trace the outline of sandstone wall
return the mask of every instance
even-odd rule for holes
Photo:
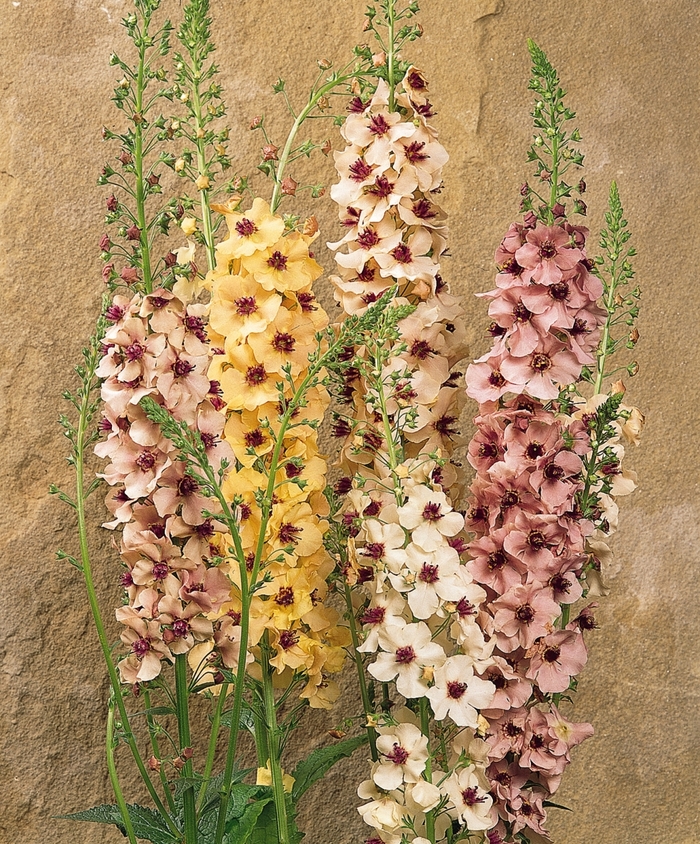
[[[557,844],[698,843],[698,761],[700,753],[697,571],[700,542],[697,426],[700,292],[696,263],[700,160],[700,81],[696,56],[700,5],[694,0],[518,0],[422,0],[425,37],[408,51],[430,79],[442,140],[451,154],[442,201],[451,217],[452,244],[444,275],[466,298],[474,353],[485,351],[485,308],[470,295],[492,285],[492,253],[517,210],[519,185],[530,175],[524,156],[530,137],[527,36],[538,41],[558,69],[584,137],[591,227],[599,230],[609,181],[617,179],[638,250],[638,278],[644,292],[638,352],[640,375],[628,384],[630,397],[649,417],[643,444],[628,460],[641,479],[641,488],[623,508],[609,598],[602,601],[599,631],[590,637],[590,661],[581,678],[574,718],[594,722],[597,735],[578,750],[558,797],[573,813],[552,810],[552,827]],[[5,844],[94,844],[123,841],[116,829],[75,825],[52,816],[112,800],[102,753],[107,685],[78,573],[53,559],[56,547],[75,548],[72,517],[47,494],[48,482],[69,483],[65,444],[55,421],[81,346],[91,330],[101,296],[99,249],[105,193],[94,181],[109,151],[99,138],[101,124],[121,127],[109,99],[116,75],[107,62],[112,49],[126,50],[119,19],[130,11],[126,0],[4,0],[0,17],[0,291],[2,504],[4,515],[0,616],[0,843]],[[322,56],[342,60],[359,38],[365,4],[359,0],[212,1],[218,54],[241,171],[252,170],[261,138],[247,129],[250,118],[265,111],[281,137],[287,125],[269,86],[281,74],[300,102]],[[302,818],[308,844],[348,844],[364,840],[353,791],[366,768],[356,759],[310,793]],[[104,607],[117,601],[116,569],[108,535],[95,529],[94,546]],[[296,752],[316,746],[341,715],[316,713],[296,740]],[[338,237],[332,204],[326,199],[314,204],[326,240]],[[163,0],[174,19],[181,4]],[[127,753],[122,764],[130,797]]]

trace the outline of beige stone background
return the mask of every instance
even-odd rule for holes
[[[607,573],[613,592],[603,600],[573,718],[594,721],[597,735],[578,750],[558,796],[574,812],[550,811],[556,844],[697,844],[700,840],[698,765],[700,758],[697,556],[700,543],[697,436],[700,288],[698,281],[699,127],[698,0],[422,0],[425,37],[406,51],[430,78],[442,140],[451,154],[442,201],[451,215],[452,244],[444,275],[466,297],[474,353],[485,350],[485,309],[470,294],[491,287],[493,251],[517,211],[519,185],[530,173],[524,157],[530,138],[527,37],[535,38],[558,68],[583,136],[591,227],[599,230],[609,181],[617,178],[638,251],[638,279],[644,291],[638,352],[640,375],[629,382],[629,398],[649,416],[643,444],[628,459],[640,476],[640,490],[623,507],[614,565]],[[123,840],[115,829],[55,820],[52,816],[111,800],[103,754],[106,682],[78,573],[53,559],[56,547],[75,548],[72,517],[46,494],[49,482],[70,483],[57,416],[62,409],[60,398],[100,305],[99,251],[105,192],[94,185],[103,160],[113,153],[99,140],[101,124],[122,127],[109,99],[116,75],[107,60],[113,48],[127,53],[119,20],[131,8],[125,0],[0,0],[0,246],[2,382],[2,577],[0,581],[0,843],[5,844],[98,844]],[[361,37],[364,4],[360,0],[212,1],[234,150],[242,173],[254,169],[260,138],[246,128],[252,116],[265,111],[281,138],[287,125],[269,86],[281,74],[299,103],[323,55],[341,62]],[[309,795],[301,818],[308,844],[346,844],[365,840],[353,796],[365,764],[360,758],[339,768]],[[94,530],[94,549],[106,615],[117,598],[116,565],[103,531]],[[342,712],[313,714],[294,742],[296,755],[325,741]],[[328,199],[298,207],[318,214],[327,240],[339,236]],[[128,797],[138,797],[126,752],[120,753]],[[168,14],[178,20],[181,3],[163,0]],[[325,179],[331,179],[330,163],[319,161]]]

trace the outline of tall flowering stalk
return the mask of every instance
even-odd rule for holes
[[[463,515],[455,509],[460,484],[449,457],[460,440],[457,423],[463,399],[457,366],[466,354],[460,306],[441,276],[440,258],[446,248],[446,218],[436,201],[447,153],[437,138],[424,74],[399,60],[398,45],[421,31],[407,21],[418,11],[415,2],[402,8],[391,1],[368,13],[368,28],[376,33],[381,49],[374,57],[379,80],[369,99],[361,89],[341,130],[348,146],[334,156],[340,180],[331,190],[347,234],[333,245],[341,274],[333,279],[336,298],[347,314],[362,313],[378,296],[393,295],[395,314],[357,346],[346,350],[346,367],[335,389],[340,402],[332,429],[342,441],[340,463],[343,476],[335,485],[332,500],[347,496],[336,517],[348,536],[348,556],[336,545],[343,567],[348,613],[373,749],[371,776],[357,791],[366,802],[358,810],[373,831],[368,843],[435,842],[493,826],[489,785],[485,774],[487,747],[481,735],[479,710],[489,705],[496,688],[478,675],[491,665],[490,646],[477,622],[486,592],[474,582],[460,555],[466,550]],[[397,694],[407,702],[398,709]]]
[[[308,250],[316,235],[313,218],[301,228],[294,217],[281,218],[259,197],[246,212],[238,194],[223,205],[210,204],[216,175],[230,166],[224,145],[227,132],[209,125],[225,113],[212,64],[208,2],[192,0],[177,33],[184,51],[175,55],[175,84],[145,95],[150,83],[167,83],[167,69],[154,66],[155,56],[168,53],[169,21],[153,34],[156,0],[141,0],[124,22],[139,54],[135,68],[113,55],[123,73],[114,100],[136,126],[120,134],[105,130],[105,138],[120,141],[119,170],[107,164],[99,183],[112,185],[107,222],[117,226],[117,237],[103,236],[104,279],[110,291],[97,339],[86,353],[82,392],[74,401],[82,416],[77,430],[63,420],[75,444],[74,461],[79,471],[79,501],[62,494],[79,512],[83,572],[113,686],[115,705],[110,704],[108,764],[118,804],[73,815],[76,819],[118,823],[130,838],[221,844],[249,836],[254,827],[284,843],[298,840],[293,805],[321,772],[358,745],[356,738],[323,752],[293,791],[280,763],[285,740],[304,706],[330,707],[338,692],[328,676],[341,668],[348,633],[323,601],[333,565],[323,548],[325,464],[315,434],[329,399],[322,384],[339,351],[374,326],[387,302],[332,333],[310,286],[322,271]],[[102,439],[94,451],[107,463],[98,476],[109,485],[107,527],[119,531],[124,602],[117,611],[123,651],[116,665],[107,641],[89,570],[83,507],[82,475],[98,384],[103,404]],[[117,777],[114,749],[119,729],[123,730],[157,811],[125,804]],[[295,152],[293,138],[324,95],[356,74],[353,67],[315,87],[293,129],[275,172],[274,204],[286,189],[282,170]],[[203,692],[213,699],[214,709],[203,771],[194,757],[195,727],[190,718],[190,695]],[[237,770],[240,726],[254,722],[259,775],[255,786],[241,783]],[[159,166],[164,164],[194,183],[199,201],[183,196],[155,208],[152,196],[161,193]],[[126,704],[127,697],[143,698],[150,758],[145,762]],[[163,236],[175,220],[194,240],[156,260]],[[217,738],[223,725],[230,729],[224,771],[214,778]],[[164,100],[178,100],[186,114],[167,118],[158,112]],[[197,244],[204,246],[209,273],[203,280],[195,261]],[[214,244],[219,221],[228,222],[229,238]],[[176,736],[162,715],[176,715]]]
[[[480,404],[476,433],[469,446],[469,461],[476,471],[467,522],[475,537],[469,545],[469,572],[486,591],[485,626],[494,645],[493,662],[481,676],[496,685],[497,692],[487,712],[488,776],[500,823],[489,836],[490,844],[546,838],[546,807],[558,788],[572,748],[594,733],[591,724],[569,722],[558,709],[561,699],[569,699],[588,656],[583,634],[595,628],[594,602],[582,607],[572,619],[570,609],[581,598],[604,594],[600,576],[601,561],[610,553],[605,540],[617,525],[616,497],[634,490],[634,475],[622,469],[623,440],[638,443],[642,414],[623,405],[621,381],[602,394],[610,355],[622,344],[635,345],[638,290],[623,298],[621,289],[633,276],[619,196],[614,182],[601,245],[607,256],[592,262],[586,255],[587,228],[569,222],[565,203],[574,191],[562,177],[583,158],[574,145],[580,137],[565,126],[575,116],[564,104],[558,77],[540,49],[530,42],[533,67],[532,87],[537,98],[533,114],[537,133],[529,158],[536,162],[536,187],[522,186],[524,220],[512,224],[496,253],[497,288],[484,295],[489,301],[493,347],[467,370],[467,393]],[[626,337],[613,338],[614,331],[624,320],[632,329]],[[573,199],[573,213],[586,214],[585,202]],[[575,190],[580,196],[586,189],[582,179]]]

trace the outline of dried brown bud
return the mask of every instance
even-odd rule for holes
[[[332,66],[332,62],[328,59],[323,58],[325,59],[318,60],[317,63],[319,68],[323,70],[328,69]]]
[[[281,185],[281,192],[285,195],[295,196],[298,183],[291,177],[287,177],[282,180]]]
[[[330,109],[331,107],[330,101],[328,97],[324,96],[319,98],[317,105],[319,109],[323,111]]]
[[[347,734],[345,731],[339,730],[330,730],[328,731],[330,736],[336,739],[340,739],[344,738]]]
[[[314,214],[305,220],[303,227],[303,234],[309,236],[313,236],[319,229],[318,222]]]
[[[161,768],[161,761],[156,758],[155,756],[151,756],[147,763],[147,767],[152,771],[156,772],[160,772]]]
[[[629,342],[634,345],[638,342],[639,338],[639,332],[637,328],[635,327],[630,333],[629,338]]]
[[[321,151],[326,157],[330,152],[332,148],[332,147],[330,139],[326,139],[321,147]]]
[[[262,125],[263,119],[261,116],[257,116],[251,121],[250,126],[251,131],[252,130],[256,130]]]
[[[191,747],[187,747],[182,749],[181,753],[181,757],[185,760],[189,760],[193,757],[194,753],[193,749]]]
[[[263,156],[263,160],[267,161],[274,160],[278,160],[278,147],[273,144],[266,144],[262,149]]]
[[[626,388],[622,380],[618,380],[611,385],[611,394],[615,395],[616,394],[623,394],[626,392]]]
[[[133,161],[131,154],[126,151],[122,151],[122,152],[118,157],[118,159],[124,167],[125,166],[131,164]]]
[[[383,51],[381,51],[372,55],[372,63],[375,68],[381,67],[385,65],[387,61],[387,54]]]
[[[138,272],[135,267],[126,267],[121,270],[120,274],[120,278],[128,285],[135,283],[139,280]]]

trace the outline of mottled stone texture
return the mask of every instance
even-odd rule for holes
[[[558,798],[574,812],[552,811],[552,827],[557,844],[658,842],[692,844],[698,841],[698,660],[697,565],[700,528],[693,412],[698,396],[697,314],[700,310],[696,252],[700,125],[696,0],[537,0],[423,0],[425,37],[408,51],[431,81],[443,141],[451,154],[442,201],[451,216],[452,244],[444,275],[466,298],[474,353],[485,351],[485,307],[471,295],[492,285],[492,253],[517,210],[519,185],[530,173],[524,157],[530,136],[526,36],[536,39],[559,69],[585,143],[591,227],[599,229],[609,181],[617,178],[639,252],[638,277],[644,291],[638,377],[629,384],[630,396],[649,417],[643,445],[628,459],[641,478],[641,490],[623,508],[609,598],[601,601],[600,630],[590,636],[591,659],[581,678],[574,718],[594,721],[597,735],[578,750]],[[105,194],[94,182],[107,151],[99,137],[101,123],[121,128],[109,99],[116,73],[108,67],[109,52],[126,48],[119,19],[129,11],[127,0],[1,0],[0,145],[2,416],[3,546],[0,739],[0,840],[9,844],[96,844],[123,840],[117,830],[54,820],[53,816],[111,799],[102,750],[107,685],[78,573],[53,559],[56,547],[75,548],[74,519],[46,493],[50,480],[69,485],[65,443],[55,422],[61,395],[95,318],[101,293],[98,248]],[[315,74],[317,57],[342,61],[361,34],[363,3],[358,0],[273,3],[269,0],[213,1],[217,41],[239,170],[252,172],[261,138],[246,128],[254,114],[267,113],[276,138],[282,139],[288,123],[269,86],[281,74],[298,103]],[[343,765],[310,794],[301,818],[309,844],[345,844],[364,840],[353,793],[366,768],[360,758]],[[95,528],[93,542],[102,602],[109,618],[118,594],[111,537]],[[298,755],[326,740],[325,733],[342,715],[315,712],[293,742]],[[318,214],[326,240],[338,237],[332,204],[326,199],[297,208]],[[126,752],[119,753],[128,796],[138,797]],[[331,162],[320,160],[322,178],[331,179]],[[181,4],[163,0],[175,20]],[[328,252],[321,248],[319,258],[331,267]],[[343,709],[356,705],[350,690]],[[92,520],[101,519],[97,500]]]

